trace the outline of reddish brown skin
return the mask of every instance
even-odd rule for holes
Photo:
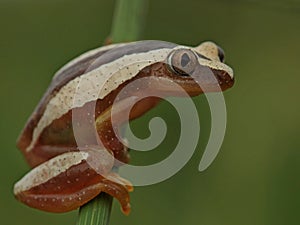
[[[160,93],[166,96],[177,96],[178,94],[173,87],[172,81],[178,84],[187,91],[190,96],[195,96],[204,92],[191,77],[182,77],[172,72],[165,63],[157,63],[143,69],[136,77],[126,82],[108,95],[104,99],[96,101],[96,108],[94,108],[95,102],[86,103],[83,107],[74,109],[58,119],[52,122],[42,133],[38,141],[33,150],[28,153],[25,150],[31,141],[33,129],[37,121],[29,121],[18,141],[18,146],[24,154],[30,166],[34,167],[62,153],[72,151],[79,151],[73,134],[72,119],[72,114],[76,111],[77,115],[82,115],[81,124],[86,127],[80,127],[89,135],[85,138],[87,145],[97,145],[96,137],[92,135],[94,126],[89,121],[102,116],[105,112],[109,111],[117,95],[123,87],[135,80],[144,77],[148,77],[152,79],[151,86],[147,83],[139,83],[139,90],[143,90],[143,93],[154,94]],[[80,165],[74,166],[66,172],[50,180],[46,183],[33,188],[25,192],[20,193],[17,198],[29,206],[52,212],[65,212],[75,209],[84,204],[96,196],[102,191],[110,194],[118,199],[122,206],[123,212],[128,214],[130,210],[128,191],[133,188],[115,183],[106,179],[89,167],[87,163],[83,161]],[[114,157],[120,161],[127,163],[129,160],[127,149],[118,139],[119,135],[114,132],[111,122],[110,116],[102,124],[98,124],[97,129],[98,134],[105,148],[113,153]],[[213,71],[219,83],[208,77],[204,77],[200,79],[204,84],[207,91],[218,91],[221,86],[222,91],[230,88],[234,82],[229,75],[221,71]],[[130,119],[136,118],[142,115],[159,103],[160,99],[155,97],[149,97],[137,103],[131,111]],[[140,95],[134,87],[127,97]],[[159,77],[167,78],[170,82],[166,81],[162,83]],[[86,116],[89,111],[91,115],[95,114],[95,118]],[[56,189],[58,186],[64,187],[64,191]],[[80,176],[81,182],[75,182],[75,180]],[[66,180],[70,180],[72,182],[66,185]],[[46,199],[41,206],[41,199]],[[89,170],[90,176],[85,175]],[[82,194],[83,189],[86,194]],[[53,197],[57,200],[52,201]],[[62,203],[62,199],[67,199],[63,202]],[[120,126],[122,121],[121,117]]]
[[[125,213],[129,213],[130,209],[129,198],[130,200],[128,191],[132,188],[128,187],[112,182],[101,176],[85,161],[78,165],[71,167],[67,173],[62,173],[43,184],[35,187],[25,192],[22,192],[18,197],[18,199],[33,207],[38,206],[37,208],[47,211],[54,212],[64,212],[76,209],[80,205],[85,203],[99,194],[103,189],[107,193],[113,196],[117,196],[120,201],[122,208]],[[84,183],[84,189],[82,186]]]

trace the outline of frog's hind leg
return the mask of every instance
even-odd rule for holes
[[[112,154],[105,149],[91,149],[86,151],[74,152],[69,152],[55,157],[43,163],[36,167],[15,184],[14,191],[15,197],[29,206],[51,212],[65,212],[76,209],[89,201],[95,197],[101,192],[106,192],[119,200],[123,212],[127,215],[130,211],[130,200],[129,193],[132,189],[132,185],[127,181],[116,174],[111,172],[114,162]]]

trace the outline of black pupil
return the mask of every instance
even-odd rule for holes
[[[187,66],[190,61],[190,58],[187,53],[185,53],[182,55],[181,62],[181,66],[183,67]]]

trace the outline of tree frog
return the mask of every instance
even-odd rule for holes
[[[49,87],[33,113],[29,119],[18,140],[17,145],[24,155],[28,163],[33,169],[14,185],[14,193],[17,199],[31,207],[50,212],[65,212],[76,209],[91,200],[101,192],[105,192],[119,200],[122,211],[127,215],[130,211],[130,201],[129,192],[133,190],[132,184],[111,170],[117,165],[116,161],[126,163],[130,160],[127,149],[119,137],[111,120],[112,105],[118,105],[117,117],[120,125],[124,122],[122,112],[127,107],[126,100],[133,96],[137,96],[141,93],[161,93],[167,96],[179,96],[173,84],[179,85],[191,96],[195,96],[205,92],[223,91],[233,86],[234,80],[232,69],[224,63],[224,53],[222,49],[212,42],[204,42],[195,48],[162,41],[151,40],[108,45],[88,52],[74,59],[64,66],[55,74]],[[135,104],[130,113],[130,120],[139,117],[158,104],[161,99],[156,97],[147,97]],[[96,130],[96,134],[101,141],[101,147],[94,137],[83,135],[84,149],[79,149],[74,133],[74,128],[83,130],[83,134],[90,132],[90,127]],[[117,99],[118,94],[125,86],[145,77],[149,78],[152,82],[136,82],[136,86],[130,89],[123,98]],[[75,112],[80,118],[77,124],[72,124],[72,116]],[[81,82],[86,83],[82,87],[77,85]],[[74,103],[75,92],[78,101]]]

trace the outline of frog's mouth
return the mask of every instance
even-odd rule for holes
[[[232,87],[234,84],[234,78],[232,77],[225,71],[213,69],[211,69],[215,77],[218,81],[218,83],[220,87],[222,90],[223,91],[227,90],[227,89]]]
[[[157,63],[143,70],[140,75],[135,78],[146,76],[149,77],[148,83],[143,86],[147,87],[147,91],[156,93],[159,92],[174,96],[181,96],[181,92],[177,90],[179,85],[191,96],[196,96],[202,93],[207,92],[220,92],[228,89],[233,86],[234,82],[233,76],[229,74],[226,70],[220,70],[216,69],[206,66],[198,65],[195,69],[191,74],[183,75],[176,74],[170,71],[168,66],[164,63]]]
[[[220,70],[208,67],[209,66],[198,66],[196,69],[190,77],[192,79],[198,84],[200,89],[204,92],[217,92],[224,91],[233,86],[234,82],[234,80],[233,75],[229,74],[228,72],[224,70]]]

